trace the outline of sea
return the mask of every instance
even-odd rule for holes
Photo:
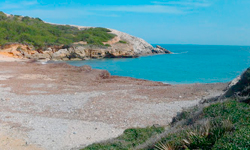
[[[191,45],[190,45],[157,44],[173,52],[173,54],[164,54],[156,55],[144,56],[137,58],[126,58],[104,59],[97,59],[81,61],[68,61],[69,65],[79,66],[88,65],[95,69],[100,69],[107,70],[113,75],[137,78],[138,79],[142,79],[172,84],[185,84],[202,83],[206,83],[229,82],[238,76],[246,69],[250,66],[250,46],[235,46]],[[153,46],[157,46],[154,43]]]

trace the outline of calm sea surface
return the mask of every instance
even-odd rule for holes
[[[155,81],[159,81],[167,83],[175,84],[190,83],[205,83],[226,82],[230,81],[239,75],[247,68],[250,67],[250,46],[217,46],[195,45],[160,45],[163,47],[175,53],[171,55],[159,55],[147,56],[138,58],[120,59],[103,59],[99,60],[77,61],[69,61],[68,63],[75,66],[89,65],[96,69],[104,69],[109,71],[113,75],[132,77],[140,79],[145,79]]]

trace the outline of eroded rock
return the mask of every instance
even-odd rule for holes
[[[90,59],[113,58],[133,58],[138,57],[142,55],[161,54],[171,54],[171,52],[159,46],[155,48],[144,40],[116,30],[110,29],[113,34],[118,35],[109,41],[102,43],[105,44],[109,44],[109,46],[100,46],[86,45],[86,41],[77,42],[70,46],[62,45],[58,45],[36,50],[33,46],[22,44],[15,43],[6,45],[0,49],[0,53],[11,57],[20,58],[37,59],[37,60],[41,59],[46,60],[83,60]],[[79,29],[85,29],[83,28],[79,27]]]
[[[158,45],[157,44],[156,49],[155,47],[152,51],[152,53],[158,53],[156,54],[163,53],[168,54],[172,54],[172,52]]]

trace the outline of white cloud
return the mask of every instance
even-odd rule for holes
[[[40,9],[22,10],[15,10],[11,12],[14,14],[19,14],[25,16],[37,17],[41,18],[54,19],[58,19],[75,18],[79,18],[83,16],[94,16],[111,17],[116,17],[119,15],[113,14],[102,14],[89,11],[84,9],[77,8],[71,9],[73,8],[59,8],[55,9]]]
[[[67,18],[69,17],[78,18],[82,16],[91,16],[96,15],[94,16],[112,17],[116,17],[120,15],[118,12],[146,13],[157,14],[157,13],[166,14],[184,14],[192,12],[195,12],[197,8],[209,7],[211,5],[205,0],[195,0],[163,1],[153,1],[147,5],[119,5],[115,6],[111,5],[111,6],[107,5],[97,6],[90,5],[86,6],[82,5],[77,6],[72,4],[63,7],[59,7],[55,8],[54,5],[40,5],[37,0],[32,0],[30,1],[26,0],[14,2],[13,0],[0,3],[0,10],[11,12],[13,14],[27,15],[35,17],[48,18]]]
[[[179,6],[196,7],[207,7],[211,6],[211,3],[205,0],[187,0],[183,1],[184,0],[180,1],[166,1],[168,2],[164,1],[153,1],[152,3],[160,5],[169,5],[173,6],[171,5]]]
[[[127,12],[144,13],[158,13],[177,14],[182,14],[189,13],[192,11],[193,11],[198,8],[207,7],[211,6],[211,2],[210,4],[207,0],[180,0],[178,1],[152,1],[151,4],[147,5],[133,5],[109,6],[103,6],[95,8],[94,10],[105,11]]]
[[[38,4],[37,0],[32,0],[34,1],[24,1],[14,2],[8,1],[4,2],[0,2],[0,9],[4,10],[5,9],[19,9],[26,8],[28,6],[32,6]]]
[[[9,3],[4,4],[0,3],[0,8],[1,10],[8,9],[16,9],[21,7],[17,4],[7,4]]]
[[[109,6],[96,8],[92,8],[92,10],[105,11],[109,11],[124,12],[128,12],[145,13],[165,13],[176,14],[180,14],[184,12],[182,10],[175,7],[160,5],[132,5],[130,6]]]
[[[55,18],[59,19],[70,18],[75,18],[76,16],[78,17],[86,15],[94,15],[94,14],[83,10],[71,9],[56,9],[50,10],[38,9],[34,9],[32,10],[16,10],[12,12],[15,14],[20,14],[34,17],[49,18]]]
[[[20,4],[24,6],[30,6],[38,4],[37,0],[33,0],[35,1],[21,1]]]

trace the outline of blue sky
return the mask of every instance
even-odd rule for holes
[[[62,24],[68,24],[85,26],[106,27],[116,29],[140,37],[153,44],[195,44],[218,45],[250,45],[250,0],[161,0],[121,0],[117,1],[111,0],[29,0],[0,0],[0,10],[10,14],[16,14],[25,16],[38,17],[47,22]]]

